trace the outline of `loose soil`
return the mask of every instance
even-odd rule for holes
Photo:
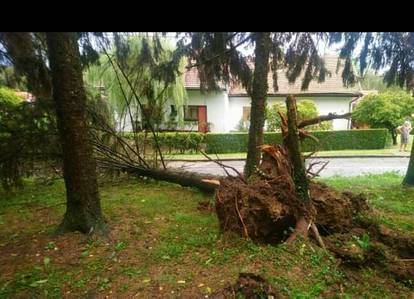
[[[289,237],[296,223],[302,215],[309,219],[313,219],[328,250],[332,252],[346,268],[350,266],[357,267],[372,266],[391,275],[397,280],[413,288],[414,268],[414,240],[408,236],[398,234],[382,226],[367,220],[372,218],[374,212],[367,203],[366,198],[362,195],[349,192],[338,192],[324,184],[310,180],[310,192],[311,202],[305,205],[296,194],[292,176],[293,172],[287,151],[281,146],[264,146],[262,163],[254,176],[246,183],[242,177],[226,177],[220,181],[220,186],[216,193],[216,209],[221,231],[230,231],[252,240],[257,243],[272,244],[278,244],[283,242]]]

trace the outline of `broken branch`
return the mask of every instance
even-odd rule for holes
[[[317,124],[324,121],[327,121],[335,119],[348,119],[351,117],[351,113],[348,113],[340,115],[330,113],[327,115],[325,115],[310,119],[303,120],[298,124],[298,128],[303,128],[307,126]]]

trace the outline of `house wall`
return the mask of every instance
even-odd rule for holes
[[[230,129],[228,120],[229,114],[228,112],[229,108],[229,99],[227,94],[224,90],[217,93],[213,92],[206,94],[201,94],[199,90],[187,90],[188,98],[187,105],[207,105],[207,122],[211,123],[210,128],[210,132],[228,132]]]
[[[229,132],[237,130],[237,126],[243,115],[243,107],[247,106],[251,107],[251,102],[250,98],[246,96],[240,97],[228,97],[227,91],[214,92],[203,94],[198,90],[187,90],[188,99],[186,105],[203,105],[207,106],[207,122],[211,123],[210,128],[210,132]],[[353,97],[304,97],[297,97],[298,100],[305,99],[309,99],[314,101],[321,115],[331,113],[343,114],[349,112],[349,103]],[[342,130],[348,128],[348,120],[339,120],[333,120],[333,130]],[[272,105],[278,102],[284,103],[285,97],[268,97],[268,106]],[[197,131],[197,125],[186,125],[180,129]],[[166,115],[169,115],[171,102],[167,102],[165,109]],[[129,119],[127,117],[125,131],[131,130]]]
[[[320,114],[323,115],[330,113],[334,113],[341,114],[349,112],[349,103],[352,99],[352,97],[308,97],[297,97],[297,100],[306,99],[313,100],[318,108]],[[243,106],[251,106],[251,102],[250,98],[246,96],[247,97],[229,97],[229,103],[228,126],[230,129],[230,131],[235,131],[238,124],[243,114]],[[338,120],[333,120],[333,130],[342,130],[348,128],[348,120],[336,119]],[[280,103],[284,103],[285,99],[284,97],[268,97],[268,107],[278,102]]]

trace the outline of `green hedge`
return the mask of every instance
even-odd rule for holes
[[[363,130],[346,130],[324,131],[311,131],[312,135],[319,139],[319,144],[307,137],[302,144],[302,150],[307,152],[316,150],[323,151],[337,150],[356,149],[381,149],[386,147],[388,140],[388,131],[385,129],[367,129]],[[227,134],[211,133],[206,135],[207,153],[222,153],[245,152],[247,148],[247,133],[235,133]],[[280,144],[282,141],[281,133],[268,132],[264,134],[264,144]]]
[[[246,152],[247,148],[247,133],[209,133],[205,134],[194,132],[175,132],[171,133],[158,133],[159,142],[163,150],[172,153],[176,153],[195,152],[202,148],[208,153],[223,153]],[[325,131],[311,131],[312,135],[319,139],[319,145],[307,137],[302,144],[302,150],[307,152],[316,150],[321,151],[357,149],[381,149],[386,147],[389,142],[389,132],[385,129],[364,129],[362,130],[347,130]],[[282,141],[281,133],[271,132],[264,133],[264,144],[280,144]],[[147,141],[150,145],[154,145],[152,134],[147,134]],[[131,137],[134,135],[127,133],[123,135],[127,137]],[[138,134],[142,138],[143,134]]]

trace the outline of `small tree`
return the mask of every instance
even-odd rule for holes
[[[282,103],[276,103],[266,110],[267,126],[267,131],[280,131],[281,121],[280,116],[278,112],[286,114],[286,105]],[[314,101],[308,99],[304,99],[297,103],[297,116],[299,121],[306,119],[310,119],[315,118],[319,116],[319,111]],[[332,120],[327,122],[323,122],[319,124],[309,126],[307,129],[310,130],[328,130],[332,129]]]
[[[367,95],[356,107],[353,113],[354,120],[360,123],[364,123],[369,125],[373,128],[387,128],[392,136],[393,144],[397,145],[397,133],[396,128],[401,125],[406,117],[410,117],[413,112],[414,114],[414,101],[410,94],[404,91],[388,91],[378,94]]]

